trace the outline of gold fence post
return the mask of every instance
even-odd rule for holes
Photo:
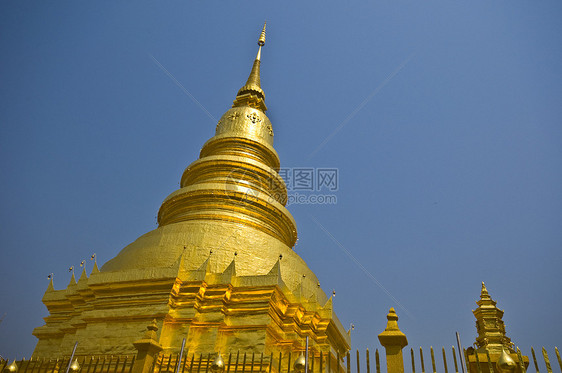
[[[405,334],[400,331],[397,323],[398,317],[394,309],[395,308],[390,308],[387,318],[387,324],[386,328],[382,333],[377,336],[382,346],[385,347],[386,353],[387,373],[404,373],[404,368],[402,350],[408,343]]]
[[[543,346],[542,348],[542,352],[546,367],[548,373],[552,373],[552,370],[548,355],[546,350]]]
[[[143,338],[133,343],[138,352],[132,368],[132,373],[148,373],[152,367],[154,362],[158,355],[163,349],[157,340],[157,336],[156,332],[158,328],[156,324],[156,320],[155,318],[149,326],[148,326]]]

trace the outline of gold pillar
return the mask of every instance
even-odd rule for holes
[[[397,323],[398,317],[394,309],[395,308],[390,308],[387,318],[387,324],[386,328],[382,333],[378,335],[379,340],[382,346],[385,347],[386,352],[387,372],[390,373],[404,373],[404,368],[402,350],[408,343],[405,334],[400,331]]]
[[[152,325],[147,326],[147,330],[143,338],[133,343],[138,352],[132,369],[132,373],[145,373],[149,372],[153,365],[153,364],[159,353],[163,349],[157,340],[157,332],[158,328],[156,324],[156,320],[154,319],[151,324]]]

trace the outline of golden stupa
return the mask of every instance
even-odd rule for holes
[[[294,219],[286,208],[287,192],[284,181],[278,174],[280,160],[273,146],[273,127],[266,114],[265,95],[260,83],[261,48],[265,43],[265,25],[258,42],[259,49],[247,81],[237,94],[233,105],[218,122],[214,136],[203,145],[199,159],[188,166],[181,177],[180,187],[164,200],[158,213],[158,228],[143,235],[98,269],[96,264],[89,278],[84,270],[77,282],[73,276],[66,289],[55,290],[51,282],[42,300],[49,312],[44,324],[32,332],[39,339],[32,358],[68,356],[77,341],[76,355],[107,355],[136,354],[134,342],[142,337],[152,320],[156,318],[157,333],[155,337],[165,353],[177,353],[184,338],[190,353],[207,353],[241,351],[272,353],[302,348],[308,335],[311,348],[319,352],[344,355],[350,349],[350,338],[333,312],[332,301],[323,291],[316,276],[292,249],[297,239],[297,231]]]
[[[490,373],[491,371],[488,359],[492,367],[497,365],[496,370],[508,372],[524,373],[529,364],[529,360],[527,356],[522,356],[519,351],[516,351],[514,344],[506,334],[504,321],[502,320],[504,312],[497,307],[497,302],[492,299],[484,283],[482,281],[480,298],[476,303],[478,307],[473,313],[476,319],[476,327],[478,335],[474,347],[467,348],[468,354],[468,361],[471,372]],[[520,361],[520,366],[516,363]]]

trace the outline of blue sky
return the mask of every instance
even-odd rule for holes
[[[213,135],[217,119],[226,111],[249,73],[263,21],[268,20],[267,42],[262,54],[262,83],[275,133],[275,146],[284,167],[338,168],[337,205],[290,205],[298,226],[299,242],[295,248],[319,278],[326,292],[336,289],[335,309],[344,326],[353,323],[352,348],[380,348],[376,337],[384,328],[389,307],[395,307],[412,348],[455,344],[454,332],[460,332],[464,346],[472,344],[476,335],[472,310],[483,280],[504,314],[508,336],[528,354],[529,347],[561,345],[562,267],[562,3],[555,1],[453,1],[225,2],[36,2],[1,2],[0,7],[0,167],[2,173],[0,227],[0,317],[0,356],[29,357],[37,341],[31,333],[47,313],[41,301],[49,273],[55,273],[55,289],[65,288],[70,278],[67,269],[96,252],[101,265],[140,235],[156,227],[156,214],[163,199],[177,187],[183,169],[197,158],[202,144]],[[206,110],[202,110],[155,62],[160,63]],[[364,272],[345,252],[346,249],[364,268]]]

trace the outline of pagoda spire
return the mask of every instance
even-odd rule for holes
[[[513,353],[514,352],[510,338],[507,337],[505,331],[505,325],[502,319],[504,311],[499,309],[496,305],[496,301],[493,300],[489,294],[484,282],[482,282],[480,298],[477,302],[478,308],[472,312],[476,318],[476,326],[478,334],[476,341],[479,353],[487,350],[493,353],[501,353],[503,348]]]
[[[211,221],[217,221],[233,223],[251,231],[258,231],[269,235],[290,248],[294,247],[297,237],[296,224],[289,211],[285,208],[288,198],[285,182],[279,174],[280,164],[279,157],[273,146],[273,128],[270,120],[266,115],[265,95],[260,84],[261,49],[265,44],[265,23],[258,40],[258,51],[252,69],[245,85],[239,90],[233,105],[219,120],[215,129],[215,135],[204,144],[201,150],[199,159],[186,168],[180,182],[180,189],[170,194],[162,204],[158,214],[158,223],[160,227],[180,222],[195,221],[207,224]],[[222,240],[226,240],[230,237],[226,235]]]
[[[249,76],[245,84],[238,92],[236,98],[233,103],[233,107],[249,106],[260,110],[264,112],[268,109],[265,104],[265,94],[261,87],[260,75],[261,53],[261,49],[265,44],[266,28],[266,24],[265,22],[262,31],[258,40],[258,51]]]

